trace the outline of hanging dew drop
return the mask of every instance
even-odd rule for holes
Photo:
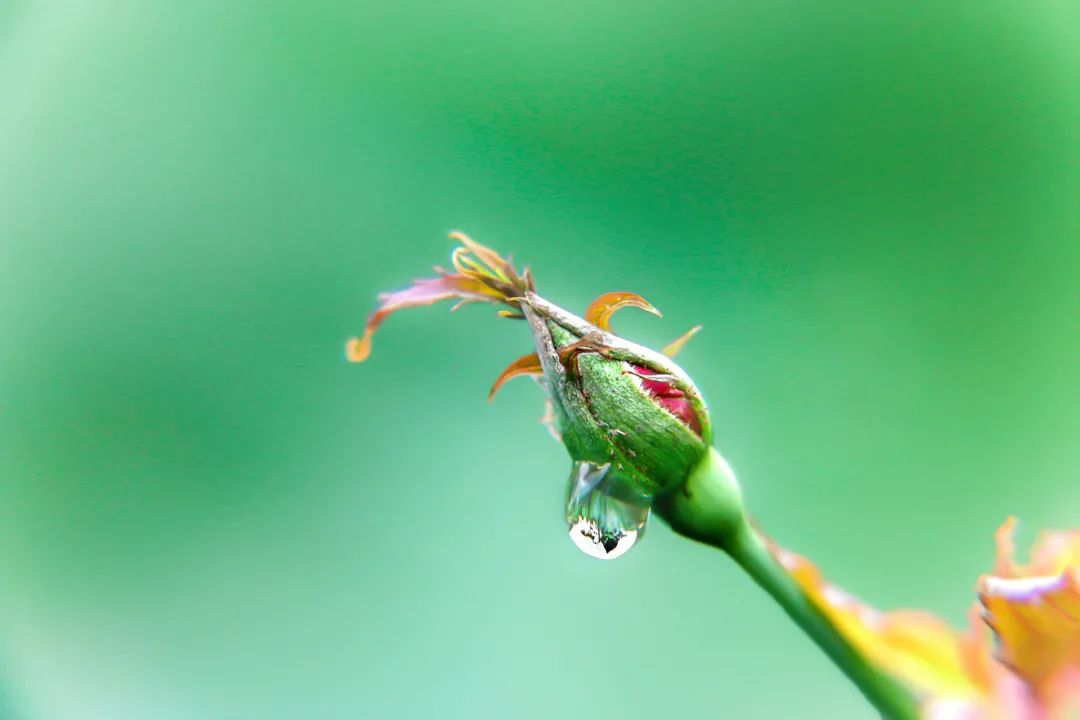
[[[650,510],[651,498],[640,495],[607,464],[600,465],[586,462],[577,462],[571,473],[567,505],[567,522],[571,539],[579,549],[592,557],[611,560],[622,556],[632,548],[644,533]]]

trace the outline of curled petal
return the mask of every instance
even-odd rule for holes
[[[584,317],[588,322],[605,331],[610,331],[610,317],[618,310],[624,307],[637,307],[660,317],[661,313],[645,299],[637,294],[629,292],[609,292],[598,297],[590,304],[585,313]]]
[[[446,274],[440,277],[416,280],[412,286],[402,290],[379,295],[382,305],[369,316],[363,337],[350,339],[347,345],[347,356],[351,362],[362,362],[370,356],[372,336],[381,323],[392,313],[405,308],[429,305],[442,300],[456,298],[464,302],[503,302],[499,293],[478,280],[460,275]]]
[[[984,576],[979,583],[979,596],[986,610],[986,621],[998,638],[998,658],[1026,681],[1045,704],[1051,706],[1064,702],[1063,694],[1080,699],[1080,560],[1080,531],[1043,533],[1033,550],[1031,564],[1021,565],[1014,562],[1012,535],[1016,520],[1010,518],[998,532],[998,557],[995,567],[996,575]]]
[[[502,372],[493,385],[489,393],[488,400],[493,400],[497,392],[506,382],[515,377],[523,375],[543,375],[543,370],[540,359],[537,353],[533,352],[519,358],[513,362]]]
[[[696,325],[681,336],[667,345],[662,349],[662,353],[670,358],[674,358],[694,335],[702,329],[703,325]]]
[[[449,238],[461,242],[463,247],[455,251],[453,258],[456,267],[459,262],[468,263],[473,269],[482,273],[487,272],[503,282],[511,283],[517,276],[509,260],[502,257],[494,250],[473,240],[462,232],[456,231],[450,233]],[[468,253],[472,253],[479,259],[479,263],[471,258],[462,257]]]
[[[470,273],[474,273],[487,274],[489,271],[477,260],[470,256],[470,250],[464,246],[459,246],[452,252],[451,259],[452,265],[457,272],[464,275]]]

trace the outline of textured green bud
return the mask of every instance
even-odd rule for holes
[[[608,464],[635,487],[637,493],[648,497],[682,483],[707,451],[710,426],[702,396],[688,375],[669,357],[618,337],[530,292],[521,306],[531,328],[555,414],[555,424],[572,459],[599,465]]]
[[[710,420],[700,393],[685,372],[667,356],[618,337],[608,331],[608,317],[618,306],[633,305],[656,312],[644,299],[630,293],[613,293],[597,298],[583,319],[545,300],[529,290],[518,305],[529,323],[551,402],[554,425],[574,463],[568,489],[567,520],[570,537],[579,548],[593,557],[612,560],[631,549],[644,531],[655,498],[666,491],[680,487],[709,453]],[[673,354],[685,341],[685,336],[670,347]]]

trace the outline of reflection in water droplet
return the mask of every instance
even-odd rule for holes
[[[602,559],[614,559],[628,552],[642,535],[649,516],[651,498],[642,495],[628,482],[612,471],[610,464],[599,465],[581,462],[574,465],[571,475],[567,506],[567,520],[570,536],[577,547],[590,556]]]

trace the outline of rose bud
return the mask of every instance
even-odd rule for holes
[[[452,236],[463,244],[451,255],[455,273],[437,268],[438,278],[416,281],[409,289],[381,296],[383,304],[369,319],[364,338],[349,342],[349,359],[362,362],[370,354],[372,333],[387,315],[399,309],[455,298],[461,303],[490,302],[509,306],[499,315],[527,320],[536,350],[513,362],[496,380],[489,398],[511,377],[533,375],[547,391],[549,406],[547,420],[573,460],[567,502],[567,522],[574,544],[592,556],[611,559],[624,554],[643,533],[654,497],[680,486],[708,453],[711,431],[708,413],[700,392],[686,373],[671,358],[699,328],[694,328],[659,353],[610,333],[610,318],[616,310],[631,305],[659,315],[658,311],[640,296],[626,292],[606,293],[595,300],[581,318],[538,295],[529,271],[519,274],[508,259],[456,232]]]

